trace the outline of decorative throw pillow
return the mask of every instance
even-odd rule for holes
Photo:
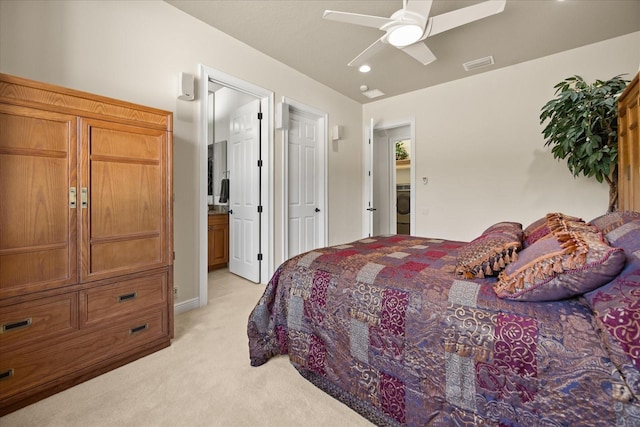
[[[489,227],[482,233],[483,235],[488,234],[494,232],[502,232],[506,234],[511,234],[513,237],[521,239],[522,237],[522,224],[515,222],[504,221],[493,224]]]
[[[619,248],[613,248],[606,243],[601,234],[593,227],[589,228],[583,223],[576,224],[561,217],[555,217],[548,222],[551,233],[548,238],[542,239],[522,251],[517,261],[509,265],[500,275],[498,281],[494,286],[497,295],[502,298],[525,301],[547,301],[563,299],[588,292],[609,282],[623,269],[625,261],[625,253]]]
[[[549,223],[560,219],[578,223],[583,222],[581,218],[566,215],[561,213],[548,213],[548,214],[532,223],[523,230],[523,248],[526,248],[530,246],[540,239],[548,236],[551,230],[549,228]]]
[[[623,249],[628,256],[634,255],[635,253],[636,258],[640,258],[640,216],[639,218],[628,221],[608,232],[605,237],[611,246],[617,247]]]
[[[517,250],[521,249],[522,233],[522,225],[514,222],[501,222],[493,225],[486,230],[479,237],[468,243],[460,249],[457,260],[456,274],[461,275],[466,278],[482,278],[497,274],[505,268],[509,263],[514,262],[517,258]]]
[[[588,223],[595,226],[605,235],[619,227],[629,222],[640,220],[640,212],[626,211],[620,211],[608,213],[593,219]]]
[[[598,228],[593,225],[585,223],[582,219],[558,213],[552,213],[547,215],[547,225],[550,231],[553,232],[557,230],[561,232],[568,231],[575,231],[595,233],[601,236],[602,234]]]
[[[534,243],[540,239],[548,235],[550,231],[547,226],[546,220],[546,216],[535,221],[525,228],[523,232],[523,247],[526,248]]]

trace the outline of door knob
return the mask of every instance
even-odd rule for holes
[[[320,209],[319,208],[315,208],[315,212],[320,212]]]

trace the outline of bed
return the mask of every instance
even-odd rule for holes
[[[515,222],[496,222],[470,243],[399,235],[380,236],[307,252],[284,262],[275,273],[247,321],[251,365],[260,366],[276,355],[286,355],[302,376],[379,426],[576,426],[581,425],[640,426],[640,212],[618,212],[587,221],[560,213],[550,213],[525,227]]]

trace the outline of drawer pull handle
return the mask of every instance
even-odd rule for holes
[[[118,302],[123,302],[131,300],[136,298],[137,296],[137,292],[133,292],[131,293],[118,296]]]
[[[141,332],[147,329],[148,329],[148,324],[144,324],[139,326],[131,328],[130,331],[130,335],[132,335],[136,333]]]
[[[23,320],[11,323],[4,324],[1,326],[0,333],[10,332],[16,330],[28,327],[32,324],[32,318],[28,318]]]
[[[8,379],[14,375],[14,369],[9,369],[9,370],[2,372],[0,372],[0,381],[3,380]]]

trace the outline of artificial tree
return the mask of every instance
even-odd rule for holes
[[[395,154],[396,160],[403,160],[408,159],[409,155],[402,141],[397,141],[395,144]]]
[[[554,86],[556,97],[545,104],[541,111],[540,120],[541,124],[548,120],[543,132],[546,141],[544,146],[552,146],[551,152],[556,159],[566,159],[569,170],[576,176],[582,174],[588,177],[594,177],[600,182],[606,181],[609,186],[609,201],[608,212],[616,209],[618,192],[617,188],[618,174],[617,169],[618,149],[617,98],[629,82],[619,75],[605,81],[597,80],[590,85],[581,77],[577,75],[566,79]]]

